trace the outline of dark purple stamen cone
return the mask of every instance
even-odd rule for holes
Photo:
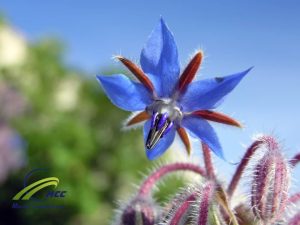
[[[152,129],[155,125],[157,116],[158,116],[158,113],[156,113],[152,115],[151,122],[151,127]]]
[[[267,146],[268,150],[266,154],[258,162],[255,168],[254,174],[253,174],[251,203],[254,214],[261,220],[266,223],[270,223],[279,220],[288,202],[287,197],[288,190],[290,181],[288,164],[280,152],[279,148],[276,142],[271,145]]]
[[[157,128],[158,130],[162,129],[165,124],[168,117],[167,113],[163,113],[165,114],[162,114],[158,122]]]
[[[155,204],[153,200],[148,198],[135,198],[135,199],[131,201],[128,205],[127,204],[121,212],[121,213],[120,217],[116,223],[118,225],[154,225],[158,216],[159,211],[159,207]]]

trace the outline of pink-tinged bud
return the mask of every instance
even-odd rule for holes
[[[130,202],[124,207],[120,211],[120,216],[119,214],[115,223],[117,225],[154,225],[156,221],[160,211],[160,207],[150,198],[145,198],[137,197]]]
[[[281,153],[278,143],[271,137],[268,137],[264,140],[267,150],[265,154],[258,162],[255,168],[253,175],[251,195],[251,201],[253,212],[259,219],[268,224],[277,220],[281,217],[283,212],[286,207],[288,200],[288,191],[290,180],[289,171],[289,167],[287,162]]]

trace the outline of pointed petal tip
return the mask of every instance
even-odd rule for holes
[[[219,149],[218,152],[217,152],[213,150],[213,151],[219,158],[228,163],[232,165],[236,165],[239,163],[233,162],[228,160],[223,153],[223,150],[221,149]]]
[[[167,24],[163,18],[164,17],[160,17],[159,25],[157,26],[160,26],[162,30],[162,32],[166,34],[169,33],[173,36],[173,34],[169,28]]]
[[[159,22],[163,25],[166,26],[166,24],[164,20],[162,15],[161,14]]]
[[[252,67],[248,68],[248,71],[252,70],[255,66],[250,66]]]
[[[253,68],[253,66],[245,70],[232,75],[226,76],[222,78],[230,77],[234,79],[237,79],[235,80],[239,83]]]
[[[104,77],[103,75],[96,75],[96,79],[98,80],[98,82],[102,83],[101,82]]]
[[[103,89],[104,87],[103,88],[103,83],[104,83],[110,79],[112,77],[109,75],[96,75],[96,78],[98,82],[99,82],[102,87]]]
[[[233,162],[227,159],[227,157],[225,157],[223,150],[223,149],[220,145],[220,148],[216,149],[212,149],[209,147],[215,154],[215,155],[224,161],[232,165],[236,165],[239,163]],[[209,146],[208,143],[207,145]]]
[[[240,73],[244,75],[242,76],[244,76],[250,72],[254,67],[255,66],[251,66],[251,67]]]
[[[213,151],[218,157],[229,164],[234,165],[240,164],[236,162],[233,162],[227,159],[227,156],[226,158],[223,152],[222,148],[218,150],[218,151],[217,153],[214,149]]]

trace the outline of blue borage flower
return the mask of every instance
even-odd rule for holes
[[[232,91],[245,75],[249,72],[251,68],[245,71],[224,77],[220,77],[192,82],[202,61],[203,55],[202,51],[197,52],[180,75],[180,69],[177,48],[172,34],[162,19],[152,32],[148,40],[141,53],[140,60],[141,68],[129,60],[121,56],[116,56],[133,74],[138,80],[133,80],[122,74],[107,76],[98,75],[97,78],[105,92],[113,104],[126,111],[141,111],[127,122],[126,126],[130,126],[145,121],[144,128],[144,135],[146,154],[149,160],[153,160],[160,156],[167,150],[174,140],[176,131],[183,142],[188,153],[191,147],[187,132],[197,137],[209,146],[214,153],[224,160],[223,152],[217,136],[214,130],[207,120],[240,127],[240,123],[233,119],[223,114],[211,110],[217,107],[228,93]]]

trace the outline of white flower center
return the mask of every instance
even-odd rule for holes
[[[183,114],[180,108],[180,107],[177,106],[176,102],[172,99],[159,99],[157,100],[156,100],[150,105],[146,108],[146,110],[149,114],[153,114],[152,115],[156,113],[161,114],[167,114],[169,119],[172,121],[180,122],[183,116]]]

